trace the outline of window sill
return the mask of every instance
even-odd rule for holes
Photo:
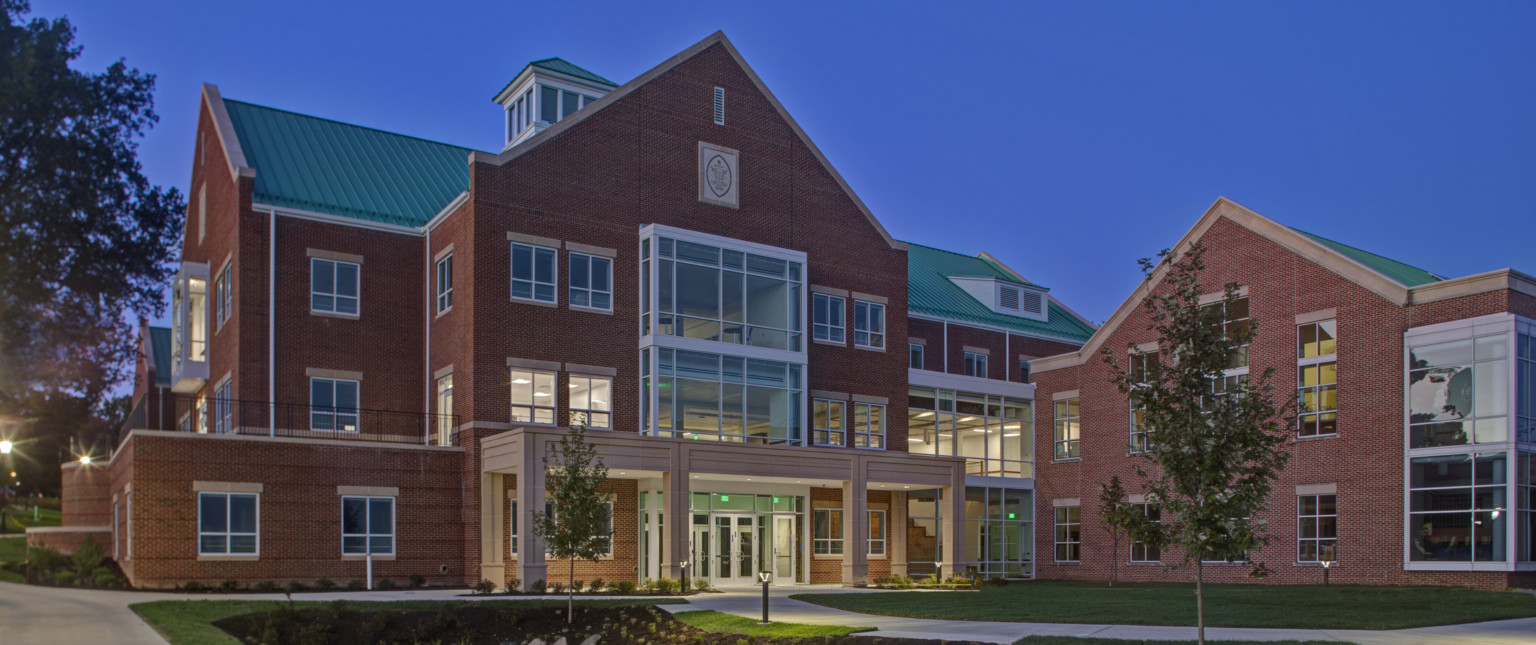
[[[1083,459],[1080,457],[1073,457],[1069,458],[1065,458],[1053,459],[1051,463],[1070,463],[1079,462]]]
[[[889,559],[889,556],[884,554],[867,554],[866,556],[867,560],[878,560],[883,561]]]
[[[454,309],[451,307],[440,311],[436,313],[435,318],[440,318],[449,313]]]
[[[527,422],[517,421],[513,420],[508,423],[516,427],[530,427],[553,428],[559,427],[559,425],[555,423]]]
[[[510,301],[514,303],[525,304],[549,308],[558,308],[558,304],[554,302],[514,297],[510,297]]]
[[[1307,436],[1297,436],[1293,437],[1293,442],[1307,442],[1332,439],[1336,439],[1339,435],[1336,433],[1329,433],[1331,434],[1326,434]]]
[[[879,451],[884,451],[887,449],[884,447],[862,446],[854,446],[854,449],[858,450]]]
[[[861,345],[854,345],[855,349],[882,353],[886,352],[886,348],[882,347],[877,347]]]
[[[332,318],[350,320],[360,320],[360,314],[350,314],[326,312],[311,310],[311,315],[319,317]]]
[[[819,339],[812,339],[812,343],[822,345],[840,347],[847,347],[847,341],[841,341],[843,342]]]
[[[813,554],[813,560],[829,560],[840,561],[845,558],[843,554]]]
[[[1083,562],[1079,561],[1056,561],[1052,563],[1058,566],[1081,566]]]
[[[259,555],[212,555],[198,554],[197,561],[214,561],[237,562],[255,562],[260,560]]]
[[[1162,563],[1159,561],[1129,561],[1128,566],[1157,567],[1161,567]]]
[[[366,555],[361,555],[351,554],[341,556],[341,561],[366,561],[369,557]],[[372,556],[373,561],[392,561],[396,559],[396,556],[392,554],[388,555],[383,555],[377,554]]]
[[[611,316],[615,313],[610,309],[603,309],[578,305],[570,305],[570,309],[574,311],[578,311]]]

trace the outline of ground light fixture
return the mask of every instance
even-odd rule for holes
[[[771,578],[771,573],[765,570],[758,573],[758,578],[762,586],[762,620],[760,624],[770,624],[769,613],[769,586]]]

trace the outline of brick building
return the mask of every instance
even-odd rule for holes
[[[542,459],[570,425],[584,426],[610,471],[610,555],[575,566],[580,579],[707,578],[717,585],[748,584],[766,570],[781,583],[861,583],[872,575],[974,572],[1015,577],[1033,575],[1034,386],[1028,382],[1028,360],[1072,350],[1088,339],[1094,327],[997,259],[942,251],[893,239],[722,35],[715,34],[623,85],[556,58],[532,62],[493,98],[505,115],[504,148],[477,151],[234,100],[203,87],[181,270],[174,283],[172,329],[146,332],[134,413],[114,455],[67,469],[64,487],[88,517],[33,540],[69,547],[85,535],[107,540],[134,585],[364,578],[421,575],[442,584],[544,580],[549,563],[528,524],[544,502]]]
[[[1207,248],[1202,284],[1227,324],[1258,324],[1256,336],[1228,376],[1274,368],[1276,384],[1295,383],[1299,414],[1288,448],[1291,454],[1264,514],[1273,541],[1239,561],[1212,563],[1205,568],[1207,580],[1241,583],[1260,563],[1272,572],[1268,582],[1320,584],[1327,561],[1333,581],[1355,584],[1458,584],[1492,588],[1536,585],[1531,471],[1536,432],[1532,402],[1536,397],[1536,279],[1509,269],[1449,279],[1318,236],[1288,228],[1224,198],[1217,201],[1174,248],[1183,249],[1198,240]],[[1032,361],[1037,388],[1036,433],[1038,576],[1051,578],[1104,579],[1115,559],[1123,578],[1134,580],[1193,579],[1193,570],[1166,572],[1159,564],[1182,558],[1139,544],[1125,544],[1115,553],[1100,521],[1098,483],[1118,475],[1133,494],[1141,489],[1134,468],[1145,445],[1129,398],[1110,383],[1110,368],[1099,356],[1105,348],[1130,355],[1158,350],[1142,301],[1163,289],[1157,275],[1134,292],[1080,350]],[[1227,304],[1221,291],[1228,282],[1241,285],[1241,300]],[[1155,513],[1155,502],[1135,493],[1128,501]]]

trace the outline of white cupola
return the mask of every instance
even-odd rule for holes
[[[608,92],[616,88],[618,84],[559,58],[549,58],[529,63],[493,100],[503,107],[505,115],[505,150],[523,141],[600,98]]]

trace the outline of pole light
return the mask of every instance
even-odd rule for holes
[[[770,624],[769,613],[769,586],[772,574],[768,571],[761,571],[757,574],[762,587],[762,620],[760,624]]]
[[[7,440],[0,440],[0,454],[8,455],[12,452],[14,445],[11,441]]]

